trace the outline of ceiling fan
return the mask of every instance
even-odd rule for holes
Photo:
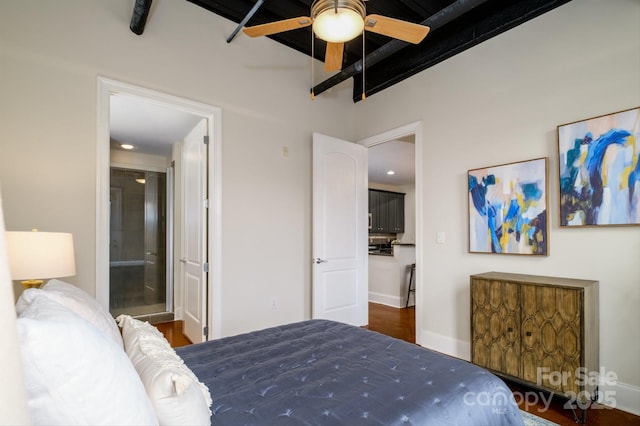
[[[375,14],[367,15],[364,0],[314,0],[311,6],[311,17],[302,16],[243,28],[244,33],[251,37],[265,36],[306,27],[312,25],[313,32],[319,38],[326,42],[325,63],[325,72],[337,71],[341,69],[344,47],[344,43],[349,41],[366,31],[373,32],[414,44],[420,43],[428,33],[430,28],[426,26],[383,16]]]

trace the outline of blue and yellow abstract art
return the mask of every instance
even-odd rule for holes
[[[640,107],[578,122],[558,126],[559,177],[560,181],[560,226],[630,225],[640,225]]]
[[[548,255],[548,231],[547,208],[548,203],[547,158],[541,158],[532,160],[472,170],[468,171],[469,213],[469,251],[473,253],[494,253],[509,254]]]

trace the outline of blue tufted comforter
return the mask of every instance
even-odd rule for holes
[[[324,320],[310,320],[179,348],[177,352],[198,377],[209,387],[213,400],[211,421],[215,425],[390,425],[402,424],[425,425],[522,425],[522,419],[511,392],[499,378],[485,370],[469,363],[396,339],[356,327]]]

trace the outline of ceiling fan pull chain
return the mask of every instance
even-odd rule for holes
[[[361,98],[363,102],[366,98],[365,89],[365,58],[366,57],[365,52],[365,41],[366,37],[365,35],[365,31],[363,31],[362,34],[362,93]]]
[[[310,94],[311,100],[315,100],[314,87],[314,45],[315,47],[314,38],[314,33],[312,29],[311,34],[311,83]]]

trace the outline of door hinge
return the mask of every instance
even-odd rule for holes
[[[205,199],[204,202],[204,208],[207,209],[209,208],[209,199]]]
[[[210,263],[206,262],[204,263],[203,264],[203,271],[208,273],[209,271],[209,264]]]
[[[207,135],[203,136],[203,143],[206,145],[210,144],[209,143],[209,137],[210,136]]]
[[[207,339],[208,341],[208,326],[205,326],[203,329],[203,335],[206,341]]]

